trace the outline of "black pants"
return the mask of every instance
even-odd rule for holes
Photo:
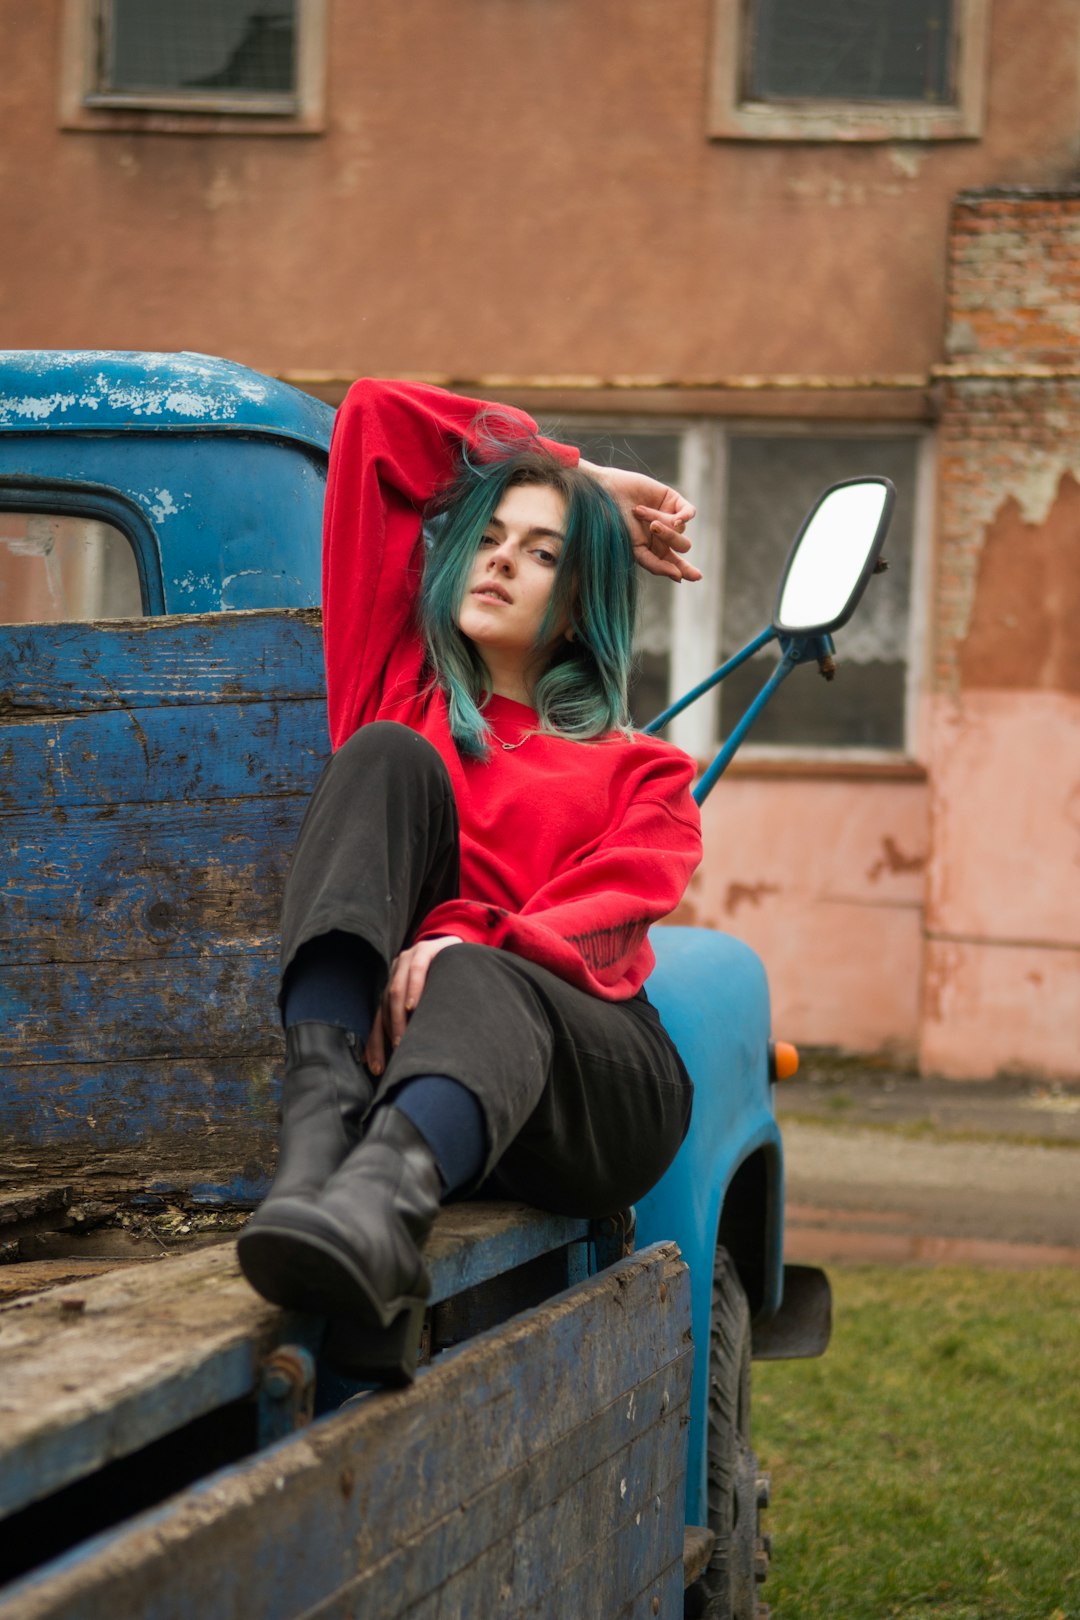
[[[385,1100],[409,1078],[438,1073],[460,1082],[479,1100],[486,1121],[488,1149],[483,1190],[560,1213],[591,1217],[614,1213],[639,1198],[660,1178],[687,1132],[693,1085],[658,1015],[643,995],[621,1002],[602,1001],[521,957],[484,945],[460,944],[436,955],[403,1039],[388,1061],[376,1095]],[[282,923],[282,978],[303,943],[335,929],[357,935],[375,949],[387,977],[390,965],[436,904],[458,896],[458,817],[449,778],[438,752],[422,737],[403,725],[380,722],[363,727],[333,756],[315,790],[303,823],[286,884]]]

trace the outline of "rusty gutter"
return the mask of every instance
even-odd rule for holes
[[[927,389],[935,373],[868,374],[860,375],[746,374],[715,376],[666,377],[657,375],[543,374],[485,373],[470,377],[449,373],[401,372],[404,380],[474,391],[609,391],[638,392],[662,391],[768,392],[915,391]],[[346,388],[359,373],[312,370],[292,370],[269,373],[277,379],[299,388]]]

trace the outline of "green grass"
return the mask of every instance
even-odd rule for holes
[[[772,1567],[765,1595],[777,1620],[1080,1620],[1080,1273],[1061,1270],[1026,1272],[831,1267],[836,1321],[830,1350],[820,1361],[754,1364],[755,1445],[761,1464],[772,1472],[774,1499],[764,1521],[774,1537]]]

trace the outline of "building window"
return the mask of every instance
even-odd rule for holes
[[[732,138],[831,141],[919,140],[978,137],[982,130],[989,0],[713,0],[714,14],[710,134]]]
[[[65,0],[64,79],[62,93],[62,121],[66,127],[202,132],[307,133],[322,127],[325,44],[325,0]]]
[[[144,611],[137,561],[128,537],[108,523],[89,517],[31,512],[0,510],[0,623],[37,623],[139,617]]]
[[[792,674],[760,718],[746,746],[747,755],[904,756],[911,752],[918,665],[918,537],[925,525],[929,476],[928,439],[909,430],[847,431],[793,423],[764,431],[708,421],[686,422],[636,420],[603,424],[579,419],[572,423],[546,422],[544,430],[578,445],[589,460],[641,467],[682,489],[697,507],[694,556],[706,577],[700,585],[674,587],[665,579],[645,575],[638,639],[639,672],[633,691],[633,719],[643,725],[771,622],[784,559],[806,512],[828,484],[861,474],[884,474],[896,484],[898,499],[885,551],[889,571],[873,580],[853,620],[836,635],[838,672],[832,683],[823,682],[811,665]],[[772,644],[672,724],[671,739],[703,758],[731,728],[774,666],[779,650]]]

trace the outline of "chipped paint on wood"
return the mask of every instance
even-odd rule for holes
[[[5,1422],[0,1431],[0,1518],[205,1413],[254,1392],[261,1355],[295,1328],[293,1318],[265,1304],[241,1279],[232,1242],[108,1277],[76,1291],[82,1307],[74,1315],[64,1311],[76,1290],[0,1308],[0,1378],[3,1382]],[[544,1214],[511,1202],[452,1206],[440,1213],[425,1250],[432,1282],[431,1305],[586,1235],[587,1222]]]
[[[125,708],[202,705],[225,699],[237,702],[314,699],[322,701],[325,693],[320,612],[317,608],[190,616],[164,616],[148,620],[42,625],[0,625],[0,718],[32,718]]]
[[[14,720],[0,727],[0,817],[38,805],[48,812],[93,804],[114,815],[130,805],[309,793],[329,752],[323,702],[216,702],[136,709],[106,709],[21,722]]]
[[[0,639],[13,653],[6,719],[0,718],[0,826],[12,878],[0,903],[0,962],[4,963],[5,1018],[0,1033],[0,1124],[7,1149],[34,1150],[48,1143],[82,1144],[85,1155],[137,1142],[154,1143],[153,1160],[174,1182],[215,1195],[258,1196],[272,1167],[276,1073],[281,1047],[276,995],[277,913],[288,859],[306,800],[328,751],[318,614],[259,614],[92,625],[10,627]]]
[[[248,1613],[269,1620],[298,1616],[439,1614],[446,1620],[478,1612],[515,1616],[538,1612],[655,1614],[674,1620],[682,1610],[683,1485],[691,1363],[688,1272],[672,1244],[659,1244],[433,1363],[406,1394],[383,1394],[195,1487],[161,1508],[9,1590],[2,1620],[104,1620],[122,1612],[162,1620],[198,1613],[203,1620]]]
[[[7,816],[0,823],[6,848],[19,851],[19,859],[0,898],[0,965],[83,961],[91,937],[97,962],[161,955],[165,951],[189,955],[191,939],[219,948],[246,943],[276,944],[279,905],[289,853],[303,814],[305,799],[298,795],[279,798],[247,798],[127,806],[123,815],[102,815],[98,805]]]

